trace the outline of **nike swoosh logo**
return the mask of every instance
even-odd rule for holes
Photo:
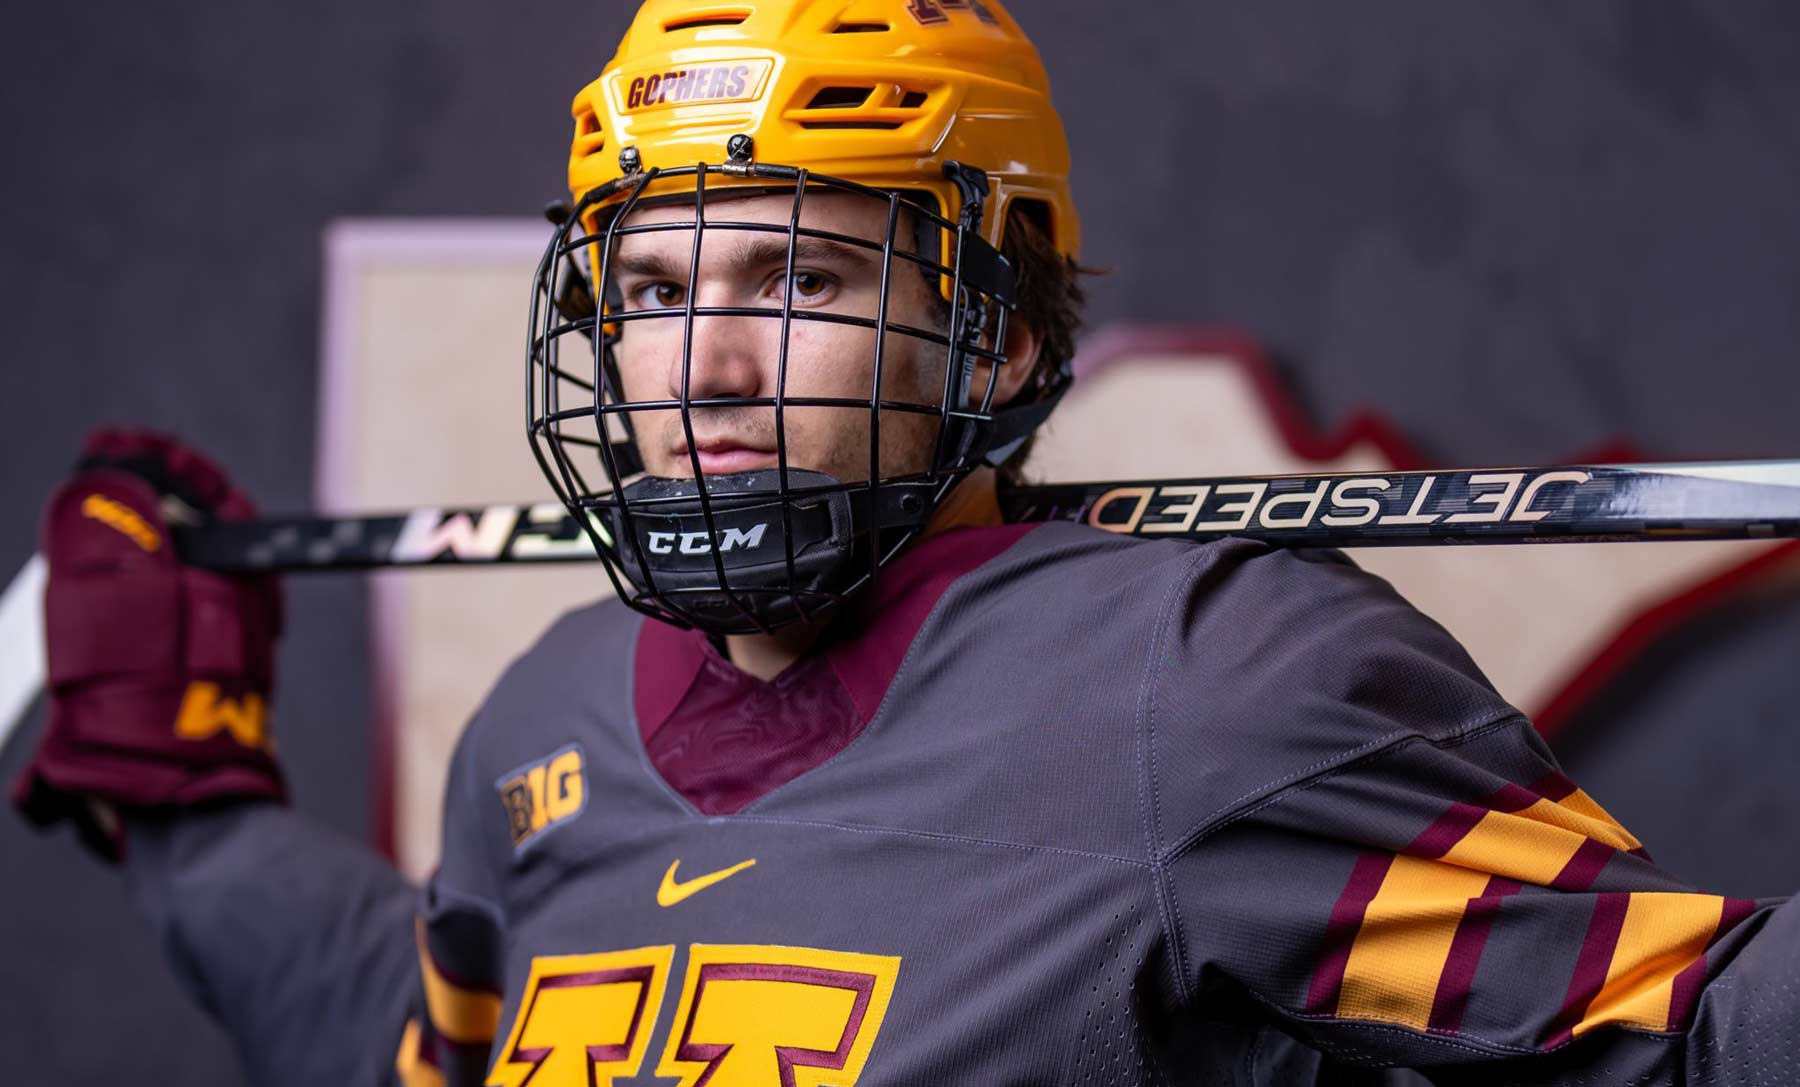
[[[678,859],[672,863],[663,877],[656,896],[658,905],[664,907],[672,906],[703,890],[707,889],[756,864],[755,859],[746,860],[735,865],[700,876],[684,882],[678,882],[675,878],[679,863]]]

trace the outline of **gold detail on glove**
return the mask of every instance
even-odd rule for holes
[[[179,738],[199,741],[209,739],[224,730],[243,746],[273,751],[273,743],[268,731],[266,707],[263,699],[257,694],[247,694],[240,700],[222,696],[218,684],[195,680],[187,689],[175,725],[175,733]]]
[[[81,510],[83,515],[115,529],[129,538],[144,550],[153,553],[161,548],[161,536],[138,513],[121,503],[98,494],[91,494],[82,501]]]

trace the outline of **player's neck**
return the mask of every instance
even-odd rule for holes
[[[725,651],[732,663],[742,671],[765,681],[771,680],[808,653],[821,637],[829,621],[816,623],[797,623],[784,627],[772,634],[730,635],[725,638]],[[973,472],[956,487],[935,512],[924,534],[928,536],[956,527],[999,525],[1002,519],[998,504],[995,470],[983,467]]]

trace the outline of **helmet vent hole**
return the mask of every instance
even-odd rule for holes
[[[813,110],[855,109],[863,106],[874,92],[874,87],[831,86],[823,88],[816,93],[804,109]]]
[[[832,34],[886,33],[891,29],[890,25],[885,23],[843,23],[834,28]]]
[[[670,33],[687,30],[694,30],[707,28],[736,26],[746,21],[751,13],[744,11],[728,11],[726,12],[711,12],[674,18],[664,23],[664,31]]]
[[[912,90],[905,93],[898,108],[905,109],[918,109],[924,106],[928,98],[928,93],[920,91]]]
[[[897,121],[863,120],[844,120],[840,121],[801,121],[800,128],[811,130],[859,130],[892,131],[902,128],[904,123]]]
[[[583,105],[576,117],[576,131],[572,152],[579,157],[584,157],[599,153],[606,147],[606,141],[597,114],[591,106]]]

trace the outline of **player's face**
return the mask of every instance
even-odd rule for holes
[[[790,323],[785,396],[847,398],[860,407],[783,407],[787,464],[850,482],[870,479],[871,397],[877,336],[872,328],[796,319]],[[721,199],[708,194],[708,219],[778,225],[781,234],[712,228],[704,233],[694,306],[781,309],[789,289],[786,267],[793,198],[779,195]],[[776,397],[783,321],[777,318],[711,316],[694,319],[687,393],[691,400],[720,397]],[[875,319],[880,315],[883,270],[880,252],[804,236],[799,239],[791,288],[793,310]],[[625,236],[611,265],[627,311],[686,307],[694,239],[692,228]],[[692,410],[693,438],[703,475],[762,469],[777,464],[776,411],[771,407],[698,407]],[[686,315],[623,321],[615,354],[627,400],[674,400],[682,394]],[[889,332],[882,357],[882,400],[937,408],[942,400],[946,348],[913,336]],[[885,410],[879,421],[880,473],[887,477],[928,468],[939,428],[935,415]],[[801,225],[878,243],[887,235],[886,203],[846,194],[807,195]],[[695,474],[679,410],[636,412],[636,438],[649,475],[689,479]],[[889,277],[889,322],[942,333],[947,325],[947,306],[916,264],[896,259]],[[636,209],[626,224],[692,223],[691,205]],[[903,216],[898,244],[912,245],[913,227]]]

